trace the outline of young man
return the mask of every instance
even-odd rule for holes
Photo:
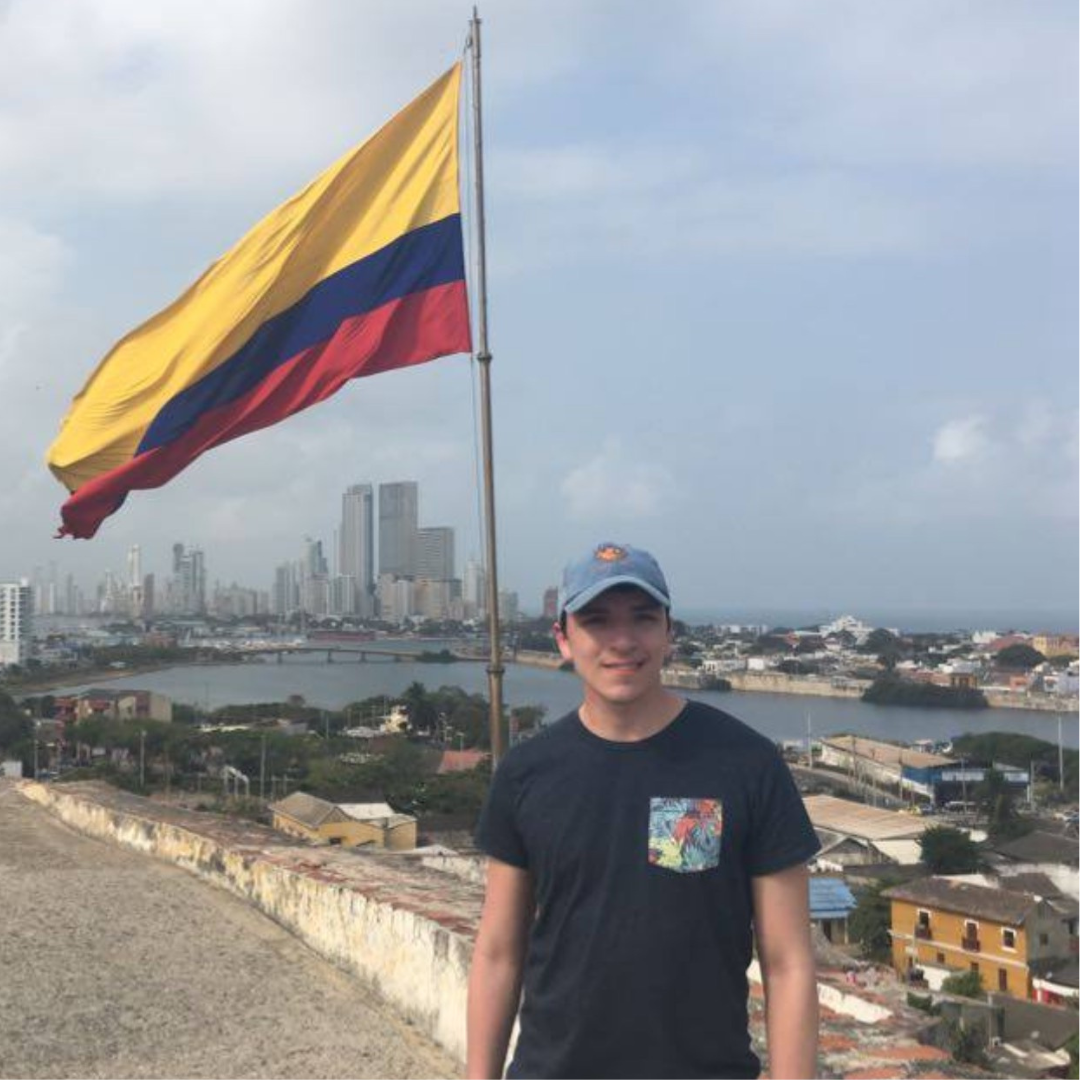
[[[486,898],[469,983],[467,1076],[500,1077],[523,986],[519,1036],[509,1077],[757,1077],[760,1065],[749,1044],[747,1005],[752,926],[764,983],[771,1078],[812,1077],[815,1069],[817,1026],[816,989],[810,937],[805,862],[819,847],[790,774],[771,743],[733,717],[665,690],[660,673],[671,647],[670,596],[663,574],[651,554],[625,545],[603,544],[564,571],[554,632],[562,656],[573,663],[585,690],[581,707],[510,751],[497,769],[477,833],[478,844],[489,856]]]

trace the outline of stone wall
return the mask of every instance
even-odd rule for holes
[[[67,824],[87,834],[171,862],[244,899],[296,935],[318,953],[365,982],[449,1052],[464,1060],[466,981],[483,893],[480,886],[394,855],[333,850],[302,845],[260,826],[224,820],[214,815],[172,809],[96,784],[49,785],[22,781],[23,794],[48,808]]]
[[[723,674],[729,680],[733,690],[751,692],[766,692],[841,698],[859,698],[870,683],[862,680],[849,680],[839,686],[829,678],[790,675],[780,672],[759,672],[737,671]]]

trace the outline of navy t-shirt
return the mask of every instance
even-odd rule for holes
[[[748,1038],[747,971],[752,949],[751,879],[807,861],[820,847],[790,773],[771,742],[735,718],[693,701],[664,730],[639,742],[614,742],[595,736],[573,712],[512,749],[497,769],[477,831],[477,845],[495,859],[531,871],[538,905],[526,956],[519,1038],[508,1077],[757,1077],[761,1067]]]

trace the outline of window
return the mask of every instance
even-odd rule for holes
[[[1016,946],[1016,931],[1011,928],[1002,928],[1002,944],[1005,949],[1015,950]]]
[[[1038,936],[1039,945],[1044,947],[1049,945],[1049,935],[1045,933],[1040,933]]]
[[[945,961],[945,954],[942,952],[936,952],[936,963],[944,965]]]
[[[1003,968],[999,968],[997,981],[999,991],[1008,991],[1008,986],[1007,971]]]
[[[970,962],[970,971],[977,974],[979,973],[979,966],[978,962]]]

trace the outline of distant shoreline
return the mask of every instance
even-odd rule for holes
[[[835,686],[831,680],[804,676],[787,675],[779,672],[733,672],[725,675],[735,691],[759,694],[769,693],[793,696],[857,700],[865,687],[861,681],[851,680],[845,685]],[[181,661],[173,660],[125,667],[74,671],[45,680],[13,686],[0,684],[16,699],[47,694],[70,687],[135,677],[169,669],[214,666],[220,661]],[[1077,699],[1060,701],[1048,695],[1037,696],[985,691],[990,708],[1035,712],[1075,714],[1078,710]],[[556,670],[563,664],[559,654],[520,651],[506,662],[537,669]],[[671,687],[691,690],[709,688],[700,685],[697,673],[691,669],[665,669],[665,682]]]
[[[122,668],[82,669],[33,683],[22,683],[15,685],[0,683],[0,688],[4,689],[16,699],[32,696],[41,696],[62,688],[142,675],[178,667],[197,667],[203,662],[195,661],[178,661],[174,660],[146,664],[126,666]]]
[[[732,690],[754,693],[771,693],[842,699],[861,699],[862,693],[871,683],[867,680],[845,679],[838,685],[832,679],[810,676],[789,675],[781,672],[728,672],[723,676],[731,685]],[[1078,711],[1077,699],[1059,700],[1049,695],[1016,694],[990,690],[983,690],[989,707],[1055,713],[1070,713]],[[708,689],[695,670],[684,668],[668,668],[663,672],[666,685],[686,689]],[[538,668],[557,669],[563,662],[557,654],[519,651],[510,662]]]

